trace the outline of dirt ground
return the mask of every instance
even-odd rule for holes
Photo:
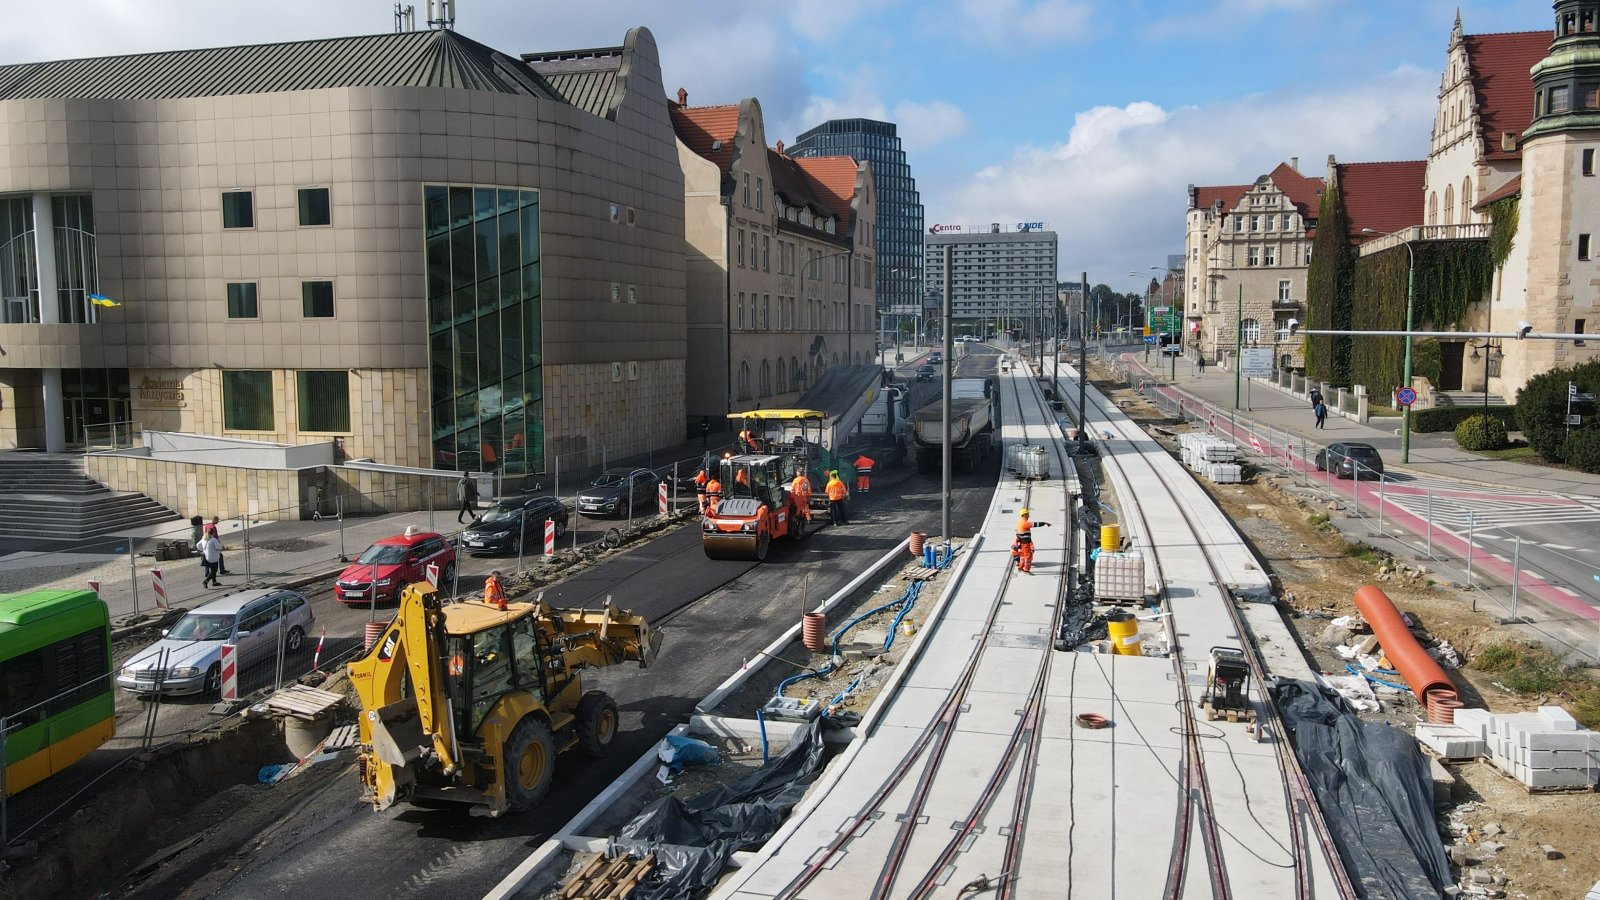
[[[1351,554],[1351,543],[1360,539],[1341,534],[1324,506],[1297,493],[1291,479],[1246,469],[1246,483],[1234,485],[1203,484],[1253,546],[1279,584],[1299,640],[1324,672],[1343,672],[1344,660],[1316,642],[1332,617],[1355,613],[1354,594],[1364,584],[1378,584],[1401,610],[1411,613],[1437,638],[1445,639],[1461,653],[1467,665],[1450,671],[1467,706],[1481,705],[1496,713],[1523,711],[1558,700],[1515,694],[1495,684],[1498,676],[1472,669],[1471,659],[1487,645],[1521,641],[1521,636],[1472,609],[1469,599],[1451,587],[1430,585],[1426,571],[1411,563]],[[1447,844],[1453,839],[1471,848],[1463,878],[1481,870],[1489,879],[1485,895],[1536,898],[1580,898],[1600,876],[1600,803],[1592,792],[1573,794],[1532,794],[1484,760],[1450,767],[1458,778],[1452,793],[1453,808],[1441,810],[1439,823]],[[1130,401],[1124,410],[1137,420],[1175,434],[1185,430],[1130,390],[1104,382],[1097,385],[1115,401]],[[1420,706],[1408,694],[1381,698],[1384,710],[1364,717],[1408,729],[1423,717]],[[1547,859],[1542,844],[1560,852],[1560,859]],[[1176,454],[1176,441],[1155,433]]]

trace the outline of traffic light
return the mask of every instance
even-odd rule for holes
[[[1142,334],[1145,336],[1149,336],[1151,333],[1151,328],[1147,325],[1142,328]]]

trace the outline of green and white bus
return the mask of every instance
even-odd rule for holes
[[[108,608],[95,592],[87,590],[49,590],[15,594],[0,594],[0,740],[4,747],[3,791],[11,796],[82,759],[114,735],[115,724]]]

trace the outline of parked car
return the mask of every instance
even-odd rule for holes
[[[630,497],[633,508],[646,504],[652,504],[656,501],[659,478],[648,468],[616,468],[607,470],[595,478],[589,487],[583,490],[578,496],[578,512],[583,515],[595,517],[624,515],[629,511]]]
[[[921,382],[933,380],[936,376],[938,371],[937,367],[932,365],[925,364],[918,367],[916,371],[916,381]]]
[[[426,567],[434,562],[440,566],[440,584],[452,581],[456,567],[456,548],[439,533],[418,531],[409,527],[406,533],[381,539],[370,546],[340,574],[335,584],[334,598],[348,604],[369,604],[385,601],[397,601],[403,587],[407,584],[426,581]]]
[[[1355,478],[1358,468],[1361,478],[1375,478],[1384,472],[1383,460],[1376,449],[1370,444],[1354,442],[1335,442],[1316,454],[1315,464],[1318,471],[1332,471],[1335,476],[1341,478]]]
[[[171,695],[218,694],[221,683],[221,654],[224,643],[237,646],[237,666],[241,672],[249,665],[275,656],[280,650],[287,655],[302,651],[314,620],[312,608],[304,596],[289,589],[269,588],[244,591],[218,599],[192,610],[167,629],[159,641],[134,655],[117,671],[117,686],[134,693]]]
[[[554,520],[556,537],[560,538],[568,530],[569,510],[558,498],[547,495],[502,499],[468,526],[462,536],[462,547],[471,553],[518,553],[524,544],[542,546],[546,520]]]

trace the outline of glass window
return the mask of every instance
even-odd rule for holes
[[[1553,86],[1550,91],[1549,113],[1567,112],[1570,108],[1570,87],[1565,85]]]
[[[761,210],[764,208],[764,185],[762,177],[756,177],[756,209]]]
[[[97,308],[89,300],[89,295],[98,292],[98,276],[95,231],[90,197],[86,195],[59,195],[51,198],[57,275],[59,321],[63,323],[92,323],[98,321]]]
[[[745,231],[742,229],[737,229],[736,242],[736,259],[738,267],[743,267],[745,263]]]
[[[1591,148],[1582,150],[1582,175],[1587,176],[1593,176],[1595,168],[1595,150]]]
[[[770,263],[770,237],[762,235],[762,267],[764,271],[771,272]]]
[[[259,317],[257,298],[257,284],[252,282],[227,283],[227,297],[228,319],[254,319]]]
[[[751,175],[747,172],[743,174],[742,184],[743,182],[743,202],[746,207],[750,207],[751,201],[750,183],[751,179]]]
[[[508,638],[511,630],[507,627],[497,627],[480,632],[472,636],[472,658],[471,662],[473,725],[481,723],[499,696],[513,689],[514,675]]]
[[[1278,283],[1278,299],[1281,301],[1289,301],[1291,298],[1291,282],[1288,280],[1280,280]]]
[[[1588,234],[1578,234],[1577,247],[1578,259],[1582,260],[1586,260],[1590,259],[1590,240],[1591,236]]]
[[[330,200],[329,188],[303,188],[298,191],[299,226],[322,226],[329,225],[331,221]]]
[[[223,228],[253,228],[253,197],[251,191],[222,192]]]
[[[1252,345],[1258,343],[1260,339],[1261,326],[1258,320],[1253,319],[1245,319],[1242,324],[1242,333],[1244,342]]]
[[[39,321],[37,262],[35,247],[31,197],[0,197],[0,323],[27,323]]]
[[[223,371],[222,377],[224,412],[224,428],[228,430],[249,431],[273,431],[275,422],[271,371]]]
[[[745,292],[739,292],[737,300],[737,328],[743,330],[745,321]]]
[[[345,370],[317,370],[296,372],[299,431],[325,433],[348,433],[350,428],[349,373]]]
[[[333,281],[304,281],[302,285],[303,317],[308,318],[334,318]]]

